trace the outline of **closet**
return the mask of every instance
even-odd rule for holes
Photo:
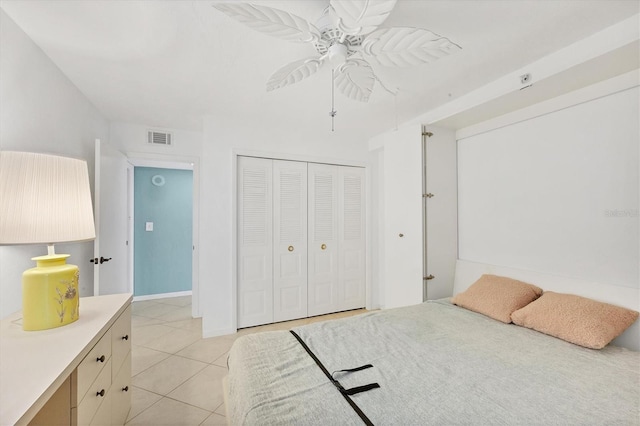
[[[237,195],[238,217],[238,328],[246,327],[365,307],[365,251],[364,168],[249,157],[238,157],[238,191]]]

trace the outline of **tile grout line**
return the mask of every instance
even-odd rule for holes
[[[134,377],[139,375],[162,362],[174,357],[205,364],[202,368],[187,377],[173,388],[169,390],[164,394],[138,386],[132,385],[137,388],[161,397],[155,402],[127,421],[127,425],[136,418],[158,404],[165,398],[206,412],[207,414],[203,421],[204,422],[213,414],[220,415],[214,412],[221,406],[218,405],[213,411],[173,398],[168,395],[198,375],[209,366],[213,366],[219,368],[224,368],[211,363],[198,360],[179,355],[177,353],[193,345],[203,338],[197,340],[188,344],[172,353],[164,351],[138,344],[137,346],[163,354],[168,355],[167,357],[157,362],[153,363],[137,373]],[[135,332],[144,327],[155,325],[160,325],[173,329],[162,336],[169,334],[176,330],[182,330],[189,331],[192,329],[176,326],[167,325],[171,322],[186,321],[194,318],[175,319],[168,321],[162,318],[188,306],[188,304],[181,306],[177,306],[173,304],[168,304],[150,303],[149,307],[140,310],[142,311],[159,305],[170,306],[177,308],[166,313],[156,317],[151,317],[140,315],[142,312],[131,313],[135,316],[148,320],[155,321],[159,321],[159,323],[146,325],[142,325],[135,327],[132,324],[132,333],[135,337]],[[158,337],[150,340],[151,342],[163,336]],[[213,362],[217,361],[218,357]]]
[[[125,426],[132,420],[134,419],[162,400],[164,396],[155,392],[147,390],[148,389],[141,388],[137,386],[132,385],[132,387],[151,393],[160,397],[159,399],[148,407],[143,410],[135,416],[125,422]]]
[[[189,380],[194,377],[207,367],[208,364],[203,362],[195,360],[192,360],[184,357],[180,357],[176,355],[170,355],[169,357],[161,361],[162,362],[167,360],[171,358],[172,357],[176,357],[184,359],[191,361],[199,362],[206,365],[188,377],[183,381],[179,384],[170,390],[169,390],[167,394],[166,394],[162,396],[166,396],[173,391],[184,384]],[[138,385],[136,387],[146,390],[150,391],[149,390]],[[158,366],[159,363],[154,364]],[[158,392],[153,392],[156,393]]]
[[[176,402],[201,410],[206,411],[208,414],[204,421],[209,418],[210,414],[215,414],[220,416],[225,417],[214,411],[218,410],[224,403],[224,402],[219,405],[212,411],[202,407],[186,402],[177,399],[168,395],[163,395],[159,393],[155,392],[136,386],[135,387],[150,393],[160,396],[160,399],[149,406],[135,416],[128,420],[125,425],[156,405],[164,399],[169,399]]]

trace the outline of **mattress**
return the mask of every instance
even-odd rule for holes
[[[448,300],[437,300],[409,307],[374,312],[343,319],[317,323],[293,329],[330,372],[371,364],[372,368],[350,373],[334,373],[345,389],[377,382],[380,387],[350,397],[375,425],[450,424],[621,424],[640,425],[640,353],[613,346],[598,350],[587,349],[529,329],[502,323],[451,304]],[[290,332],[276,331],[243,336],[234,343],[229,356],[229,396],[227,410],[231,424],[362,425],[363,421]]]

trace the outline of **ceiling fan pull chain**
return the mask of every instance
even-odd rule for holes
[[[382,88],[389,93],[395,96],[399,93],[399,88],[396,88],[395,92],[385,86],[383,82],[379,79],[377,75],[374,74],[374,76],[375,80],[379,83]]]
[[[335,82],[335,69],[332,69],[332,75],[331,96],[331,110],[330,114],[331,118],[331,131],[334,132],[334,119],[337,113],[335,109],[335,98],[334,94]]]
[[[395,129],[397,132],[398,128],[398,117],[397,98],[397,94],[395,94],[394,97],[394,103],[395,121]]]

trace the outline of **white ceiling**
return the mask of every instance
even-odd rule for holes
[[[134,1],[62,0],[48,1],[0,0],[0,6],[43,50],[108,119],[156,127],[202,130],[202,116],[211,115],[221,120],[250,121],[300,127],[303,131],[324,132],[330,129],[331,91],[331,70],[327,67],[298,84],[267,93],[265,86],[270,75],[284,64],[316,53],[312,45],[288,43],[250,30],[210,6],[214,1]],[[387,87],[400,89],[396,99],[377,84],[368,104],[351,101],[336,93],[336,131],[358,129],[357,135],[366,138],[380,133],[436,107],[639,12],[639,2],[634,0],[400,0],[383,26],[408,26],[425,28],[447,37],[462,47],[462,51],[433,63],[405,69],[374,67],[377,75]],[[315,23],[329,0],[274,1],[254,2],[289,11]]]

